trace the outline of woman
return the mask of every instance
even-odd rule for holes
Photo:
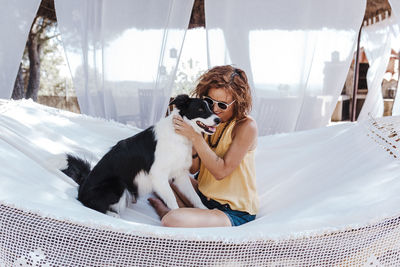
[[[175,227],[202,227],[235,226],[254,220],[258,209],[258,198],[256,190],[254,152],[257,142],[257,129],[256,122],[248,115],[251,109],[252,99],[247,77],[244,71],[228,65],[214,67],[200,77],[199,82],[194,91],[194,95],[207,101],[213,112],[220,117],[221,123],[213,135],[204,137],[194,131],[192,127],[179,116],[174,117],[173,121],[176,132],[190,139],[193,144],[193,159],[191,173],[198,173],[198,182],[192,178],[193,184],[203,202],[209,209],[189,208],[190,204],[176,189],[172,183],[171,187],[175,190],[178,202],[182,208],[169,210],[160,199],[150,197],[149,201],[159,215],[164,226]]]

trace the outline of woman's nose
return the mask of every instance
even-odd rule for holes
[[[218,104],[217,106],[214,102],[212,108],[212,109],[215,114],[217,111],[219,111]]]

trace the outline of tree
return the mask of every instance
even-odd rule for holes
[[[37,100],[38,92],[41,87],[47,87],[40,84],[41,74],[41,68],[44,59],[43,54],[47,54],[55,49],[53,44],[49,43],[48,41],[55,36],[54,33],[57,23],[54,0],[42,0],[39,8],[30,30],[25,50],[15,82],[12,95],[12,99],[31,98],[35,101]],[[200,27],[204,27],[204,0],[195,0],[189,24],[189,28]],[[60,86],[60,82],[58,82],[56,87]],[[53,45],[52,50],[48,47]],[[49,79],[49,81],[54,81],[54,79]],[[45,60],[49,60],[47,56]],[[54,76],[54,70],[52,74]]]
[[[12,99],[31,98],[36,102],[40,84],[40,74],[41,50],[43,46],[49,39],[53,38],[52,34],[56,24],[56,18],[54,8],[54,0],[42,0],[39,9],[33,22],[29,33],[23,58],[22,59],[16,79],[12,95]],[[25,83],[27,79],[27,85],[25,91]],[[25,66],[29,64],[29,67]]]

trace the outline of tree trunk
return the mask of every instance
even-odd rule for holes
[[[205,27],[205,19],[204,4],[204,0],[195,0],[194,3],[189,23],[189,29],[195,28],[198,27]]]
[[[22,62],[19,67],[18,73],[14,84],[14,87],[11,98],[15,100],[18,100],[24,98],[24,80],[22,68]]]
[[[31,35],[27,44],[28,46],[28,53],[30,64],[29,73],[29,77],[26,95],[25,98],[31,98],[35,101],[37,101],[37,97],[39,89],[40,83],[40,45],[37,39],[37,35]]]

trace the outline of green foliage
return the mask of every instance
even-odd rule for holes
[[[36,38],[39,38],[40,46],[40,86],[38,94],[40,95],[59,96],[64,96],[67,94],[70,96],[74,96],[75,92],[72,85],[72,78],[69,72],[60,38],[57,26],[57,23],[43,19],[38,19],[36,23],[38,24],[37,29]],[[21,62],[23,76],[25,88],[25,92],[27,87],[29,78],[29,60],[27,47],[25,47],[24,53]]]
[[[67,66],[63,55],[63,51],[57,38],[52,38],[43,43],[40,59],[41,61],[41,71],[40,84],[39,95],[64,96],[66,95],[66,89],[72,90],[72,80],[67,70]],[[73,94],[73,90],[68,92],[68,96],[69,95]]]

